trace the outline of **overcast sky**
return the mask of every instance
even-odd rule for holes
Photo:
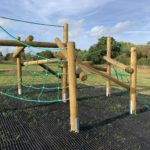
[[[2,16],[25,20],[51,24],[57,24],[61,25],[65,22],[69,23],[70,39],[71,41],[75,41],[77,48],[86,49],[91,45],[97,42],[97,39],[102,36],[113,36],[116,40],[121,41],[127,41],[132,42],[138,44],[144,44],[150,41],[150,0],[58,0],[60,1],[52,0],[1,0],[0,7],[0,16]],[[30,34],[34,35],[36,41],[53,41],[56,36],[62,38],[62,29],[58,28],[30,25],[22,23],[18,23],[11,21],[0,19],[0,25],[6,29],[15,36],[20,35],[23,39]],[[0,39],[11,39],[1,31],[0,34]]]

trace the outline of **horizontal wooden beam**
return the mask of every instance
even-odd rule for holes
[[[105,78],[105,79],[109,79],[110,80],[116,84],[129,90],[130,88],[130,86],[122,82],[121,82],[118,80],[110,76],[109,76],[105,73],[97,70],[89,65],[80,63],[79,65],[83,68],[90,72],[101,76]]]
[[[133,69],[128,66],[121,63],[113,59],[109,58],[105,56],[103,56],[104,61],[105,60],[109,63],[121,69],[122,69],[128,73],[133,73]]]
[[[58,46],[54,43],[48,42],[44,42],[30,41],[20,41],[31,46],[35,47],[39,47],[54,48],[58,48]],[[0,40],[0,46],[24,46],[24,45],[14,40]]]
[[[23,64],[23,66],[30,65],[36,65],[37,63],[37,65],[41,64],[52,63],[56,63],[57,59],[52,59],[50,60],[39,60],[33,61],[23,62],[22,66]]]
[[[59,78],[61,78],[61,75],[57,74],[57,72],[56,72],[46,65],[44,64],[39,64],[39,66],[40,66],[50,73],[54,75]]]

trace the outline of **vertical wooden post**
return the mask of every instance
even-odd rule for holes
[[[67,99],[67,63],[66,62],[62,64],[62,99],[65,103]],[[63,38],[64,43],[67,45],[68,41],[68,24],[65,23],[64,25]]]
[[[63,62],[62,65],[62,98],[63,102],[66,102],[67,100],[67,62]]]
[[[75,51],[75,43],[73,42],[68,42],[67,45],[68,62],[68,69],[69,85],[69,89],[70,105],[70,119],[71,131],[78,132],[79,132],[79,127],[78,110],[77,102],[76,93],[76,78],[75,71],[76,67],[75,66],[76,62]]]
[[[111,58],[111,37],[107,37],[107,58]],[[106,96],[110,96],[111,93],[110,92],[111,88],[110,90],[111,83],[110,85],[110,81],[111,80],[107,79],[106,84]],[[111,64],[109,63],[107,63],[107,73],[110,77],[111,73]]]
[[[17,74],[18,88],[18,95],[21,95],[22,93],[22,83],[21,85],[22,81],[22,71],[21,60],[21,56],[20,54],[17,58]],[[16,37],[17,40],[20,40],[20,37]]]
[[[131,72],[130,79],[130,114],[136,114],[136,86],[137,72],[137,54],[136,49],[137,48],[133,47],[131,49],[131,64],[130,64],[132,69],[134,70],[132,74]]]
[[[67,45],[68,41],[68,24],[66,22],[64,25],[63,38],[64,43]]]

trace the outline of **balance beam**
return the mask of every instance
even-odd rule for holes
[[[81,67],[86,69],[86,70],[90,72],[101,76],[105,78],[105,79],[109,79],[110,80],[116,84],[127,89],[128,91],[130,89],[130,85],[129,87],[128,85],[124,83],[119,81],[116,79],[112,77],[107,75],[106,73],[99,71],[92,67],[86,64],[84,64],[80,63],[79,66],[81,66]]]

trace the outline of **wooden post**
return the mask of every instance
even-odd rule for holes
[[[62,99],[65,103],[67,99],[67,92],[68,94],[67,89],[67,84],[68,86],[67,81],[67,64],[65,61],[62,65]],[[64,25],[63,38],[64,44],[67,45],[68,41],[68,25],[66,22]]]
[[[75,50],[75,43],[73,42],[68,42],[67,45],[68,62],[68,71],[69,85],[69,89],[70,105],[70,119],[71,131],[78,132],[79,132],[79,127],[78,110],[77,102],[76,93],[76,76],[75,72],[76,66],[75,68],[76,63]]]
[[[107,58],[111,58],[111,37],[107,37]],[[110,87],[111,85],[110,82],[109,78],[106,82],[106,96],[110,96],[111,92],[110,94]],[[111,75],[111,64],[109,63],[107,63],[107,73],[110,77]]]
[[[22,70],[21,59],[21,55],[20,55],[18,56],[17,57],[17,74],[18,88],[18,95],[21,95],[22,93],[22,83],[21,85],[22,81]],[[17,41],[18,40],[22,39],[20,37],[16,37]]]
[[[26,48],[23,46],[21,47],[17,47],[16,51],[13,55],[13,57],[17,59],[17,73],[18,87],[18,95],[21,95],[22,93],[22,71],[21,56],[21,52]],[[33,36],[30,35],[30,37],[29,35],[25,41],[32,41],[33,40]],[[17,41],[18,40],[22,39],[20,37],[16,37]]]
[[[131,73],[130,80],[130,114],[136,114],[136,86],[137,72],[137,54],[136,49],[137,48],[133,47],[131,49],[131,65],[130,63],[132,70],[133,68],[133,73]]]
[[[63,62],[62,65],[62,98],[63,102],[66,102],[67,100],[67,62]]]
[[[65,44],[67,45],[68,41],[68,24],[66,22],[64,25],[63,38]]]

